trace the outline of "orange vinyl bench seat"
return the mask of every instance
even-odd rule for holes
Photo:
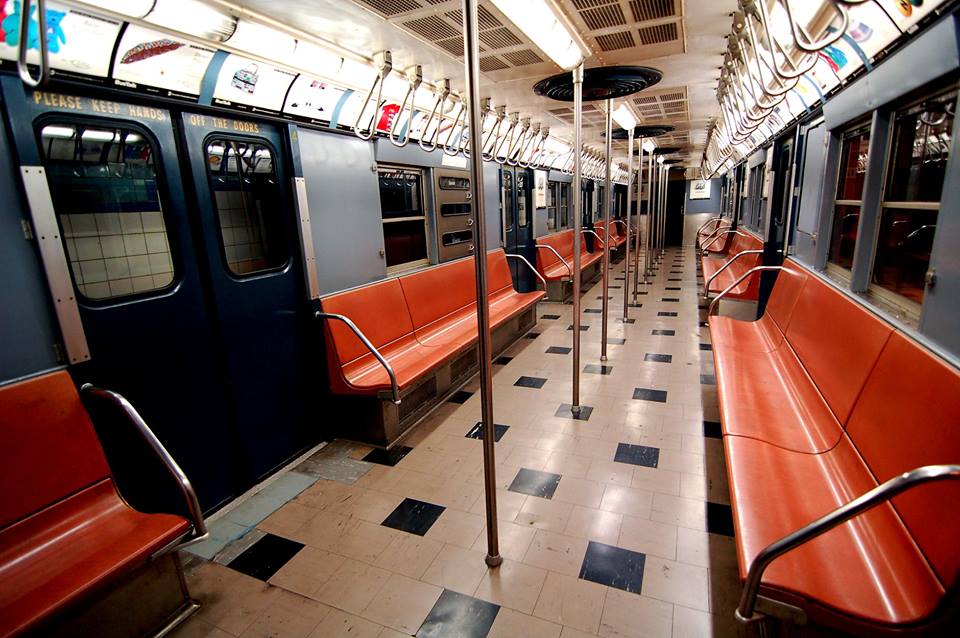
[[[131,508],[119,494],[93,426],[68,373],[58,371],[0,387],[0,428],[4,436],[3,469],[0,491],[0,636],[11,636],[38,629],[62,611],[81,602],[149,561],[155,553],[170,547],[190,532],[189,522],[180,516],[142,513]]]
[[[571,229],[536,238],[537,249],[536,269],[546,281],[559,281],[570,280],[572,276],[574,233]],[[593,265],[601,259],[602,255],[600,251],[591,253],[587,250],[585,242],[581,236],[581,255],[580,260],[581,270]],[[562,262],[553,251],[540,246],[548,246],[552,248],[563,258]]]
[[[702,230],[698,230],[696,238],[697,247],[700,251],[704,251],[712,247],[722,246],[725,240],[721,239],[714,243],[714,239],[720,236],[723,231],[729,230],[731,225],[729,219],[720,218],[716,218],[707,222]]]
[[[762,250],[763,246],[760,239],[740,231],[730,232],[725,238],[719,238],[716,245],[724,244],[724,250],[713,253],[705,253],[701,258],[702,271],[705,283],[705,296],[718,294],[734,283],[750,269],[760,264],[760,254],[746,254],[735,258],[740,252]],[[725,296],[734,299],[755,301],[758,297],[760,281],[758,277],[750,277],[740,283]],[[719,271],[718,275],[711,281],[711,277]],[[733,259],[729,266],[724,266]]]
[[[330,295],[319,300],[323,312],[343,315],[352,320],[391,365],[401,392],[459,353],[476,345],[478,340],[474,259],[469,257]],[[385,369],[348,327],[337,321],[326,321],[324,327],[331,387],[336,395],[374,395],[392,390],[390,379]],[[512,275],[503,249],[495,249],[487,254],[488,298],[492,330],[534,306],[545,294],[541,291],[521,293],[513,289]]]
[[[613,249],[617,249],[621,246],[626,243],[627,239],[621,232],[622,228],[622,224],[611,222],[612,231],[610,234],[611,246]],[[603,221],[596,221],[593,230],[601,237],[601,246],[606,240],[606,234],[603,230]]]
[[[780,272],[764,315],[752,323],[715,315],[709,318],[741,579],[762,549],[897,475],[923,465],[960,463],[960,372],[791,259]],[[941,483],[915,487],[775,559],[764,573],[760,594],[801,607],[816,622],[866,636],[935,621],[949,589],[957,586],[960,564],[956,541],[960,536],[960,484]]]

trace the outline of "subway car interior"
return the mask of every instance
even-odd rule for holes
[[[0,528],[0,637],[353,638],[959,636],[960,611],[960,155],[954,155],[960,64],[960,4],[946,0],[0,0]]]

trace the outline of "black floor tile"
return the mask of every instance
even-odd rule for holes
[[[622,323],[631,324],[635,324],[636,320],[635,318],[630,318],[624,319],[621,317],[616,320]]]
[[[663,302],[670,302],[677,303],[681,300],[679,298],[665,297],[660,299]]]
[[[514,357],[508,356],[500,356],[493,361],[494,364],[501,365],[506,365],[512,361]]]
[[[620,442],[615,455],[614,461],[652,468],[656,468],[658,465],[660,448],[634,444],[624,443]]]
[[[665,317],[675,317],[679,316],[677,312],[663,311],[659,311],[656,316]]]
[[[426,533],[445,509],[445,507],[409,498],[405,498],[381,524],[387,527],[422,536]]]
[[[628,303],[629,307],[634,308],[642,308],[644,304],[640,303]]]
[[[651,334],[654,336],[675,336],[676,333],[675,330],[658,329],[654,329]]]
[[[700,374],[700,383],[703,385],[716,385],[716,379],[715,375],[711,374]]]
[[[562,475],[524,468],[521,468],[516,475],[508,489],[511,491],[547,499],[551,499],[555,492]]]
[[[651,362],[672,363],[672,355],[667,354],[653,353],[645,353],[644,360]]]
[[[711,438],[722,439],[722,433],[721,424],[718,422],[704,420],[703,425],[704,437]]]
[[[550,354],[560,354],[565,355],[571,352],[572,348],[569,347],[551,346],[546,349],[545,353]]]
[[[482,439],[484,431],[483,425],[481,422],[477,422],[475,426],[466,434],[466,438]],[[496,442],[499,442],[509,428],[509,426],[495,423],[494,426],[494,438]]]
[[[625,338],[609,337],[608,336],[607,343],[611,345],[624,345],[626,341]]]
[[[540,389],[547,382],[547,378],[543,378],[524,376],[520,376],[514,384],[514,386],[536,389]]]
[[[532,340],[535,339],[540,336],[541,333],[537,332],[527,332],[523,337],[523,338]]]
[[[267,581],[271,577],[300,551],[305,545],[273,534],[267,534],[231,561],[228,565],[232,569],[263,581]]]
[[[592,413],[593,407],[589,406],[581,405],[579,410],[575,415],[570,404],[561,404],[557,411],[555,412],[555,416],[559,418],[564,418],[584,421],[588,421]]]
[[[608,289],[622,289],[622,286],[618,285],[608,285]]]
[[[399,445],[387,450],[377,448],[371,451],[361,459],[365,461],[393,467],[414,448],[406,446]]]
[[[679,291],[683,288],[679,287],[665,287],[665,290],[674,291]]]
[[[598,300],[602,300],[604,296],[600,295],[595,298]],[[612,300],[613,298],[613,296],[608,296],[607,298],[608,300]]]
[[[489,632],[500,609],[498,605],[449,590],[444,589],[439,598],[416,634],[416,638],[444,638],[448,637],[467,638],[485,638]]]
[[[583,372],[591,374],[595,374],[608,375],[612,373],[613,368],[612,366],[591,364],[588,364],[584,366]]]
[[[682,271],[671,270],[670,272],[669,270],[669,274],[682,274]]]
[[[734,526],[732,516],[732,510],[730,505],[706,502],[707,532],[733,537],[734,535]]]
[[[588,330],[590,326],[581,324],[580,328],[581,332],[587,331]],[[574,328],[572,324],[566,329],[571,332]]]
[[[447,400],[449,402],[463,404],[473,396],[472,392],[462,390],[458,390],[452,394]]]
[[[700,343],[698,348],[702,351],[712,351],[712,344],[706,343]]]
[[[642,400],[656,402],[665,403],[667,399],[667,391],[643,388],[635,388],[633,396],[633,399],[638,400]]]
[[[540,317],[540,319],[549,320],[556,320],[560,318],[560,315],[549,314],[545,314]]]
[[[683,280],[680,278],[668,278],[667,281],[674,282],[678,282]]]
[[[645,561],[645,554],[601,543],[590,541],[582,564],[579,578],[637,594],[641,593]]]
[[[614,280],[616,280],[623,281],[625,278],[621,276],[617,276],[619,277],[615,277]]]
[[[602,309],[588,308],[584,310],[584,313],[589,314],[602,314]]]

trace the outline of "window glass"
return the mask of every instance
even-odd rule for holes
[[[529,217],[528,212],[529,204],[527,184],[527,176],[525,172],[519,172],[516,174],[517,192],[517,224],[521,227],[527,227]]]
[[[551,232],[558,230],[558,197],[557,188],[558,184],[555,182],[549,182],[546,191],[547,225],[547,230]]]
[[[928,269],[939,210],[939,204],[950,147],[957,91],[952,91],[925,100],[897,113],[886,187],[882,207],[873,273],[873,284],[917,303],[922,303],[925,291],[925,275]]]
[[[55,211],[60,224],[72,275],[79,294],[90,300],[106,300],[166,288],[174,282],[174,270],[164,218],[159,197],[154,149],[144,135],[132,129],[61,122],[44,126],[40,132],[40,141]]]
[[[502,170],[502,190],[503,222],[506,232],[512,231],[513,227],[513,210],[514,206],[513,187],[513,175],[510,171]]]
[[[384,239],[384,255],[387,269],[400,269],[426,263],[428,259],[426,232],[426,215],[423,203],[423,174],[420,170],[389,167],[378,168],[379,189]],[[463,206],[444,204],[441,210],[441,215],[449,216],[470,213],[469,204]],[[453,181],[445,183],[441,181],[441,187],[454,185]]]
[[[858,232],[863,191],[870,140],[870,130],[868,126],[857,128],[845,134],[841,143],[840,169],[828,256],[828,261],[846,269],[851,269]]]
[[[219,222],[223,252],[227,266],[233,275],[249,275],[282,267],[289,259],[283,235],[281,196],[276,176],[272,151],[266,144],[254,141],[217,137],[208,139],[206,151],[209,178]]]
[[[571,227],[570,216],[569,191],[570,189],[569,184],[562,182],[558,184],[559,190],[559,195],[560,227],[565,229]]]

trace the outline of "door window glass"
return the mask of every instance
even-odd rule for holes
[[[516,174],[517,192],[517,224],[521,227],[527,227],[529,218],[528,211],[529,204],[527,184],[527,177],[525,172],[519,172]]]
[[[833,216],[832,229],[828,257],[829,262],[846,269],[851,269],[858,233],[860,213],[870,140],[870,126],[862,126],[844,134],[841,147],[840,170]]]
[[[558,206],[560,215],[560,228],[565,229],[571,227],[570,214],[570,208],[569,197],[570,187],[568,183],[558,183],[558,196],[559,202]]]
[[[80,295],[91,300],[106,300],[166,288],[174,282],[174,270],[164,218],[159,197],[154,149],[144,134],[128,128],[58,122],[46,125],[40,130],[40,142],[55,212],[60,225],[74,283]]]
[[[400,270],[428,263],[428,257],[426,235],[426,213],[423,204],[423,174],[419,170],[388,167],[383,167],[378,170],[379,187],[384,240],[384,254],[387,268],[392,271]]]
[[[205,148],[210,186],[216,210],[224,259],[230,272],[238,276],[247,276],[282,267],[288,262],[289,257],[283,234],[282,215],[282,198],[275,171],[273,153],[266,144],[254,141],[213,136],[207,142]]]
[[[507,233],[513,230],[513,211],[514,207],[513,186],[513,174],[503,169],[502,174],[502,195],[503,217],[503,225]]]
[[[547,225],[548,232],[554,232],[559,229],[558,225],[559,221],[558,216],[558,203],[557,182],[549,182],[546,191]]]

